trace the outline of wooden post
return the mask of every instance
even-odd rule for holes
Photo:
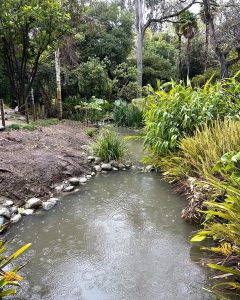
[[[5,119],[4,104],[3,99],[0,99],[0,105],[1,115],[2,121],[2,125],[5,129],[6,126]]]

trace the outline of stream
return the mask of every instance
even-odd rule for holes
[[[62,196],[57,206],[49,212],[39,212],[34,215],[24,218],[7,232],[6,239],[10,241],[8,249],[12,252],[25,243],[32,242],[32,247],[20,258],[20,262],[31,261],[21,272],[25,279],[15,299],[22,300],[118,300],[122,299],[131,300],[195,300],[216,299],[202,288],[209,288],[209,270],[197,264],[197,260],[200,255],[197,247],[193,247],[189,242],[192,232],[195,228],[181,220],[180,216],[182,208],[186,205],[186,200],[174,194],[169,185],[161,181],[160,175],[154,172],[148,173],[143,173],[135,171],[124,171],[98,175],[84,186],[78,192]],[[130,141],[129,145],[132,155],[131,159],[139,159],[142,150],[139,142]]]

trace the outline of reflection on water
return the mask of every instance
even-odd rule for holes
[[[184,204],[184,200],[171,193],[169,186],[160,181],[159,175],[154,173],[146,174],[127,172],[117,172],[110,175],[100,175],[83,187],[80,192],[63,197],[54,210],[25,218],[7,233],[7,238],[13,240],[11,247],[15,248],[27,242],[33,242],[31,249],[22,259],[28,258],[30,262],[23,272],[26,279],[21,290],[14,299],[50,299],[59,300],[63,299],[107,300],[127,299],[132,300],[155,300],[191,299],[195,300],[214,299],[212,295],[205,292],[202,288],[208,286],[208,272],[191,260],[189,238],[193,227],[183,222],[180,218],[180,212]]]

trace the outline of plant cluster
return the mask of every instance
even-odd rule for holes
[[[147,98],[147,108],[145,116],[146,126],[145,130],[146,132],[145,145],[151,148],[154,153],[158,155],[166,154],[177,149],[179,140],[181,137],[193,135],[196,129],[206,123],[210,126],[214,120],[219,119],[221,120],[226,117],[230,117],[239,118],[240,102],[240,83],[236,81],[236,76],[231,79],[213,84],[209,81],[202,87],[193,88],[190,83],[186,86],[181,83],[171,82],[159,85],[157,92],[150,88],[150,94]]]

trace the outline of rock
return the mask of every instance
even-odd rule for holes
[[[70,177],[69,181],[71,185],[75,186],[79,185],[79,179],[75,177],[71,178]]]
[[[55,189],[57,193],[60,193],[63,189],[63,185],[58,185],[60,186],[56,186]]]
[[[97,174],[95,172],[91,172],[91,176],[95,176]]]
[[[17,214],[13,216],[10,220],[12,223],[16,223],[22,218],[21,214]]]
[[[94,168],[96,172],[100,172],[102,169],[100,165],[95,165]]]
[[[129,161],[127,161],[125,165],[126,169],[131,169],[132,165],[133,164]]]
[[[123,170],[125,167],[125,165],[121,163],[119,163],[118,166],[119,170]]]
[[[154,171],[154,167],[152,165],[148,165],[145,169],[146,172],[149,172]]]
[[[112,170],[114,171],[118,171],[118,168],[113,167]]]
[[[11,200],[6,200],[3,204],[4,207],[10,207],[15,203]]]
[[[74,190],[74,186],[70,186],[72,185],[65,187],[63,190],[63,192],[70,192]]]
[[[92,175],[88,175],[90,174],[86,175],[86,177],[87,179],[91,179],[92,177]]]
[[[49,199],[48,201],[42,203],[42,206],[44,210],[49,210],[53,208],[57,203],[57,201],[53,199]]]
[[[99,157],[95,157],[95,164],[98,164],[102,162],[102,159]]]
[[[1,125],[0,126],[0,131],[4,131],[5,129],[5,127]]]
[[[4,225],[7,221],[7,220],[4,216],[0,216],[0,226]]]
[[[117,168],[118,168],[118,164],[119,165],[117,161],[113,160],[108,163],[110,163],[112,167]]]
[[[135,166],[131,166],[132,171],[133,170],[137,170],[137,167]]]
[[[42,203],[41,199],[37,198],[32,198],[28,200],[27,199],[25,206],[24,205],[25,209],[35,209],[40,207]]]
[[[108,171],[104,170],[102,170],[101,173],[104,174],[108,174]]]
[[[122,170],[125,171],[128,169],[124,167]]]
[[[112,169],[112,167],[110,163],[103,163],[101,167],[102,167],[102,170],[107,171],[111,171]]]
[[[95,160],[95,157],[93,156],[89,156],[88,155],[87,160],[91,162]]]
[[[58,202],[59,200],[59,198],[51,197],[53,198],[50,198],[46,201],[54,201]]]
[[[24,209],[21,213],[22,215],[27,216],[32,215],[34,213],[34,209]]]
[[[18,212],[18,208],[15,206],[10,207],[9,209],[12,215],[13,214],[14,214]]]
[[[4,217],[8,219],[10,219],[11,215],[11,214],[8,208],[4,207],[1,207],[0,210],[0,216]]]
[[[80,178],[79,180],[81,184],[85,184],[87,182],[87,178],[85,177]]]

